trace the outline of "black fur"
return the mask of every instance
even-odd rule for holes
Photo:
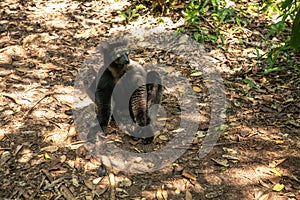
[[[126,43],[118,42],[110,44],[106,42],[104,42],[101,49],[104,57],[104,66],[109,66],[105,69],[99,69],[104,71],[97,84],[95,94],[95,102],[98,122],[104,134],[108,133],[106,129],[110,121],[113,112],[116,118],[121,109],[127,109],[134,123],[138,125],[136,129],[132,132],[133,137],[142,138],[142,142],[145,144],[151,143],[154,137],[152,129],[149,125],[156,118],[157,108],[153,110],[149,114],[149,109],[152,105],[160,103],[162,92],[161,80],[159,74],[153,71],[147,73],[143,67],[134,61],[130,60],[124,47],[126,47]],[[96,133],[88,133],[88,139],[94,139]],[[133,95],[128,97],[129,105],[127,104],[126,98],[129,94]],[[115,104],[113,109],[112,104]],[[135,88],[138,84],[140,86]],[[113,93],[114,88],[116,92]]]

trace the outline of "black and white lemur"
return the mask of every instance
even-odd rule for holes
[[[107,127],[113,114],[114,119],[119,118],[118,114],[122,112],[122,110],[129,112],[129,116],[135,125],[134,130],[130,132],[134,139],[138,138],[142,139],[143,144],[148,144],[152,142],[154,135],[150,122],[156,118],[158,107],[157,105],[160,104],[162,93],[162,86],[161,79],[158,73],[154,71],[147,72],[142,66],[128,57],[128,51],[126,50],[127,42],[125,41],[109,43],[109,42],[104,41],[101,46],[101,53],[103,54],[104,62],[104,66],[100,68],[98,75],[101,76],[96,79],[92,85],[95,89],[95,99],[97,119],[101,128],[105,135],[107,134]],[[88,134],[88,139],[94,139],[96,135],[95,131]]]

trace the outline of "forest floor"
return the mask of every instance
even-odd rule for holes
[[[228,200],[255,199],[259,200],[276,199],[300,199],[300,87],[299,76],[286,62],[283,71],[264,74],[265,62],[256,59],[257,50],[267,52],[263,38],[268,32],[267,27],[272,21],[259,15],[247,13],[248,26],[225,34],[226,46],[220,47],[208,42],[204,47],[209,56],[215,59],[215,68],[219,70],[225,87],[226,99],[226,112],[224,125],[214,128],[222,131],[218,141],[207,155],[200,159],[199,151],[209,130],[211,113],[210,99],[204,78],[195,73],[188,62],[175,55],[154,49],[146,49],[132,53],[131,58],[141,63],[166,64],[166,71],[176,70],[188,78],[199,101],[198,106],[201,121],[190,146],[175,160],[157,171],[140,174],[110,172],[111,177],[107,176],[99,177],[97,171],[102,161],[96,156],[91,155],[76,131],[72,113],[74,84],[80,68],[85,60],[102,41],[118,33],[140,27],[152,28],[161,26],[171,30],[186,26],[182,13],[184,6],[180,5],[160,17],[154,17],[148,8],[142,8],[137,21],[124,20],[117,11],[129,12],[126,8],[136,8],[127,1],[69,1],[1,0],[0,5],[0,112],[0,199],[159,199],[211,199]],[[178,124],[178,116],[173,116],[160,120],[168,121],[151,145],[145,145],[130,139],[112,126],[107,137],[110,142],[124,150],[141,154],[163,148],[175,136],[185,131]],[[166,110],[176,114],[178,106],[174,97],[179,91],[170,87],[163,95],[163,103],[167,105]],[[145,1],[139,1],[150,6],[158,6]],[[299,63],[299,53],[292,58]],[[136,164],[142,161],[137,155]],[[274,38],[274,43],[279,41]],[[175,58],[169,63],[170,58]]]

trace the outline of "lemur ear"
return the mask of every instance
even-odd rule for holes
[[[102,53],[104,53],[108,50],[110,46],[109,42],[105,41],[104,40],[101,44],[101,45],[100,49]]]

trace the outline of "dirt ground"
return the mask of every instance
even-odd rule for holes
[[[182,156],[158,171],[140,174],[110,172],[110,176],[99,177],[98,170],[102,160],[92,155],[87,149],[76,131],[72,113],[73,103],[74,82],[84,61],[101,41],[124,30],[129,31],[137,27],[154,27],[163,26],[173,30],[185,25],[181,11],[183,7],[159,17],[154,17],[148,8],[143,8],[137,21],[132,22],[122,19],[117,11],[124,11],[128,8],[135,8],[127,1],[66,1],[58,0],[54,1],[32,0],[27,1],[3,0],[0,4],[0,126],[0,199],[141,199],[187,199],[208,199],[229,200],[254,199],[259,200],[300,199],[300,86],[299,77],[295,71],[287,66],[283,71],[264,74],[265,63],[256,61],[252,55],[257,44],[267,32],[266,25],[268,20],[255,16],[249,18],[249,23],[253,26],[227,36],[228,46],[224,49],[207,43],[204,47],[209,56],[216,60],[215,67],[222,75],[226,96],[226,111],[225,124],[216,128],[223,132],[213,148],[204,158],[199,158],[199,151],[208,132],[211,114],[210,99],[204,78],[194,72],[188,61],[177,58],[168,63],[174,57],[171,53],[150,49],[133,52],[131,58],[141,63],[165,63],[168,67],[164,70],[174,70],[180,72],[188,78],[197,96],[201,122],[192,143]],[[162,103],[168,112],[174,114],[166,119],[167,123],[151,145],[144,145],[131,139],[116,128],[112,121],[108,136],[109,142],[124,150],[141,154],[161,149],[178,134],[183,131],[179,124],[180,120],[176,114],[181,110],[175,97],[178,91],[170,89],[164,91]],[[245,42],[242,46],[235,38],[243,38]],[[257,85],[252,86],[244,81],[246,78]],[[299,64],[299,53],[292,58]],[[147,1],[142,2],[146,4],[153,5]]]

